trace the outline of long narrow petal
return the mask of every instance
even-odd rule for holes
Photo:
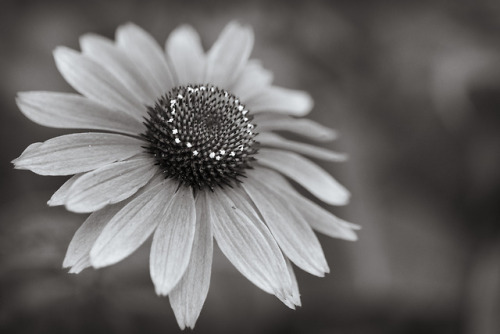
[[[88,57],[66,47],[59,47],[54,50],[54,56],[57,68],[68,83],[76,90],[82,94],[90,98],[114,109],[122,111],[140,120],[141,118],[136,110],[143,110],[144,108],[140,101],[131,96],[123,84],[106,69]]]
[[[158,44],[150,34],[135,24],[129,23],[118,28],[116,34],[116,42],[127,54],[139,71],[151,79],[156,97],[159,97],[167,92],[176,85],[167,63],[165,54]]]
[[[282,300],[292,300],[292,290],[290,277],[282,254],[268,229],[256,216],[250,217],[242,210],[241,204],[234,203],[233,199],[239,200],[233,194],[230,196],[225,194],[226,191],[215,192],[214,196],[210,197],[209,205],[210,209],[210,220],[213,224],[214,235],[220,248],[225,255],[238,270],[253,283],[264,291],[275,295]]]
[[[288,259],[286,259],[286,262],[289,273],[292,283],[292,298],[291,302],[295,305],[297,306],[301,306],[300,294],[297,280],[295,275],[294,270],[292,265]]]
[[[123,208],[130,202],[137,197],[153,188],[156,185],[163,180],[163,176],[159,174],[140,190],[131,198],[116,204],[111,205],[104,208],[91,214],[81,227],[78,229],[69,245],[65,259],[63,263],[63,267],[71,267],[69,273],[78,273],[87,267],[91,266],[90,252],[95,242],[108,222]]]
[[[336,205],[344,205],[348,203],[350,195],[347,189],[340,184],[329,174],[317,165],[297,154],[273,149],[259,149],[258,161],[260,164],[274,169],[294,180],[308,190],[314,195],[327,204]]]
[[[288,258],[302,269],[314,275],[322,277],[329,271],[321,246],[309,224],[285,198],[279,193],[266,185],[265,180],[260,180],[249,176],[242,185],[257,207],[278,244]]]
[[[258,135],[257,139],[264,147],[267,146],[281,149],[290,150],[314,158],[331,161],[336,161],[338,162],[347,160],[347,155],[342,153],[335,152],[330,150],[313,145],[311,145],[286,139],[280,136],[273,133],[265,133],[265,132]]]
[[[323,125],[309,119],[303,118],[293,118],[289,116],[277,114],[262,113],[255,115],[253,122],[257,124],[260,132],[275,131],[285,131],[302,136],[309,139],[326,142],[336,139],[338,137],[338,133],[334,130],[324,126]]]
[[[234,85],[231,89],[232,92],[242,100],[240,101],[246,101],[263,91],[270,85],[273,79],[273,75],[272,72],[263,68],[260,62],[254,60],[249,62],[241,72]]]
[[[104,67],[120,81],[127,89],[129,93],[133,95],[145,105],[152,105],[157,97],[148,80],[142,73],[140,73],[133,63],[122,49],[117,47],[111,40],[95,34],[85,34],[80,39],[80,45],[83,53]]]
[[[113,162],[124,160],[143,151],[141,147],[143,143],[141,140],[123,135],[102,133],[78,133],[53,138],[42,143],[35,143],[29,146],[21,155],[21,156],[13,161],[16,169],[27,169],[42,175],[69,175],[89,171]]]
[[[145,156],[125,161],[113,163],[99,168],[85,174],[74,183],[69,190],[65,204],[67,209],[70,211],[82,213],[95,211],[100,209],[107,205],[119,202],[131,196],[151,179],[157,170],[153,159]]]
[[[77,94],[36,91],[30,92],[19,92],[16,101],[18,106],[25,116],[33,121],[45,126],[58,128],[79,129],[90,129],[112,131],[127,134],[136,135],[144,131],[144,125],[136,119],[122,112],[111,109],[90,99]]]
[[[236,22],[231,22],[223,30],[207,54],[207,69],[205,81],[218,86],[229,87],[236,78],[237,78],[247,62],[253,47],[254,39],[253,30],[249,27],[245,27]]]
[[[353,230],[361,229],[358,225],[347,222],[337,217],[313,202],[306,198],[299,195],[301,197],[295,197],[293,201],[302,215],[309,223],[313,229],[321,233],[334,238],[338,238],[346,240],[354,241],[358,239],[356,234]]]
[[[162,216],[163,216],[165,203],[173,194],[176,188],[175,182],[168,180],[164,180],[130,201],[125,207],[116,214],[106,226],[92,248],[90,254],[92,266],[96,268],[107,266],[119,262],[137,249],[153,232]]]
[[[196,203],[196,230],[194,238],[190,261],[187,269],[181,280],[169,294],[170,303],[176,317],[178,323],[181,329],[194,327],[202,308],[209,290],[213,251],[213,243],[212,224],[209,218],[207,202],[205,196],[197,196]]]
[[[68,247],[65,258],[63,262],[63,267],[66,268],[71,267],[70,273],[78,273],[90,266],[90,250],[106,225],[114,215],[124,207],[127,203],[125,200],[124,202],[109,206],[93,213],[89,216],[76,232],[73,237]]]
[[[352,241],[357,239],[357,235],[353,230],[360,229],[359,225],[353,224],[345,221],[335,216],[315,203],[298,193],[289,183],[285,178],[275,171],[264,168],[256,168],[248,172],[248,177],[250,177],[261,180],[266,184],[286,196],[289,205],[295,208],[311,226],[315,230],[328,236]]]
[[[202,47],[199,35],[194,28],[188,25],[182,25],[173,31],[167,40],[165,48],[177,76],[180,85],[202,83],[204,75],[206,58]]]
[[[76,174],[69,179],[55,192],[47,203],[50,206],[54,206],[63,205],[66,201],[68,194],[68,192],[73,184],[77,181],[77,179],[81,177],[84,174]]]
[[[313,106],[313,101],[311,97],[308,93],[301,91],[288,89],[274,86],[270,86],[263,92],[246,101],[246,107],[254,113],[267,112],[271,112],[296,116],[305,116],[310,112]]]
[[[150,272],[151,276],[157,295],[167,295],[172,289],[181,279],[189,263],[194,239],[196,223],[196,214],[194,198],[191,187],[180,187],[173,195],[168,204],[164,204],[164,212],[159,218],[159,224],[154,234],[150,258]]]

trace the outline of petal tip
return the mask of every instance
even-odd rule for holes
[[[144,30],[138,25],[133,22],[129,21],[121,25],[117,28],[116,33],[115,39],[118,41],[123,34],[131,34],[140,33],[142,34],[147,32]]]
[[[90,252],[90,264],[93,268],[97,269],[105,267],[114,263],[114,262],[101,256],[100,252],[97,252],[93,247]]]
[[[62,203],[61,203],[52,198],[51,198],[47,201],[47,205],[50,206],[58,206],[64,204]]]
[[[66,55],[73,53],[73,54],[78,52],[66,46],[57,46],[53,51],[53,56],[55,57],[56,61],[62,57],[63,57]]]
[[[89,50],[94,44],[99,43],[103,43],[101,42],[106,41],[111,42],[104,37],[94,33],[85,33],[79,37],[79,44],[82,51],[83,52],[85,52]]]
[[[68,270],[69,275],[70,274],[79,274],[82,270],[78,268],[72,267]]]
[[[163,297],[167,296],[169,293],[171,289],[169,289],[165,287],[164,286],[160,287],[157,285],[155,285],[155,292],[158,296]]]
[[[29,98],[29,96],[33,94],[35,92],[25,91],[20,91],[22,92],[17,92],[15,99],[15,101],[18,106],[24,102],[25,102],[25,100]]]
[[[300,298],[299,296],[287,295],[289,296],[281,297],[278,296],[278,297],[286,306],[293,310],[296,310],[296,306],[301,306]]]
[[[349,191],[347,189],[343,188],[344,189],[338,189],[340,190],[338,194],[334,197],[331,198],[327,201],[324,202],[335,206],[345,206],[349,204],[351,195]]]
[[[99,205],[95,205],[91,207],[87,205],[83,202],[75,202],[70,200],[72,199],[68,199],[64,204],[66,209],[67,210],[71,212],[84,214],[87,213],[91,213],[99,210],[106,206],[110,202],[106,203],[100,203]]]
[[[71,268],[69,267],[73,266],[73,261],[70,261],[69,257],[66,256],[64,260],[63,261],[62,268],[64,269]]]
[[[140,27],[132,21],[129,21],[124,23],[120,25],[119,25],[117,29],[119,30],[128,29],[135,29]]]
[[[353,242],[358,240],[358,237],[356,233],[352,231],[351,232],[353,233],[349,233],[349,235],[344,239],[348,241],[353,241]]]
[[[338,153],[332,160],[339,162],[344,162],[348,160],[349,160],[349,155],[345,153]]]

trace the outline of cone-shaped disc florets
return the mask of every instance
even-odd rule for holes
[[[147,130],[142,136],[148,143],[146,150],[155,157],[157,163],[167,178],[175,178],[182,184],[200,189],[207,188],[214,190],[215,186],[231,185],[231,181],[239,181],[238,177],[243,176],[246,168],[251,168],[251,161],[256,160],[252,156],[257,152],[254,129],[255,125],[251,124],[252,117],[248,115],[248,111],[233,94],[210,85],[190,85],[176,87],[158,100],[154,107],[148,107],[149,118],[145,122]]]

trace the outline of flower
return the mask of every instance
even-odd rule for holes
[[[253,44],[252,29],[234,22],[227,25],[209,51],[205,53],[195,30],[189,26],[181,26],[170,34],[164,52],[149,34],[133,23],[118,27],[115,42],[93,34],[84,35],[80,40],[82,52],[59,46],[54,52],[56,66],[64,78],[79,94],[51,92],[19,92],[17,103],[21,111],[30,119],[44,126],[102,131],[69,134],[31,145],[13,162],[16,169],[27,169],[42,175],[73,175],[48,201],[49,206],[64,205],[69,211],[92,214],[74,234],[62,266],[74,274],[90,266],[98,268],[114,264],[131,254],[151,235],[150,271],[157,295],[168,295],[180,328],[194,327],[209,289],[214,238],[224,254],[241,273],[262,290],[275,295],[290,308],[301,304],[297,284],[290,262],[317,277],[330,271],[313,229],[330,236],[355,241],[357,225],[343,221],[298,193],[284,176],[296,182],[322,201],[331,205],[345,205],[350,193],[326,172],[301,154],[314,158],[341,162],[346,156],[316,146],[287,139],[272,132],[278,130],[296,134],[319,142],[335,139],[334,131],[310,120],[298,118],[311,111],[312,101],[308,93],[272,86],[272,74],[257,61],[249,59]]]

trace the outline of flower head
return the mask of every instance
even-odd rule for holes
[[[299,293],[291,263],[314,275],[322,276],[330,270],[313,229],[333,237],[355,240],[357,226],[341,220],[298,193],[286,178],[296,182],[322,201],[331,205],[342,205],[348,202],[349,192],[322,169],[301,155],[332,161],[342,161],[346,156],[316,146],[290,140],[275,134],[276,129],[320,141],[334,140],[335,132],[315,122],[300,118],[312,109],[312,100],[307,93],[273,86],[271,73],[249,58],[253,44],[253,30],[237,23],[229,23],[208,52],[203,51],[197,32],[189,26],[178,27],[167,39],[165,53],[152,37],[138,26],[127,24],[118,28],[115,42],[96,35],[85,35],[80,39],[81,52],[59,46],[54,52],[57,67],[66,80],[79,94],[48,92],[20,92],[16,102],[23,113],[37,123],[50,127],[97,130],[93,132],[69,134],[31,145],[14,162],[16,169],[27,169],[42,175],[73,175],[49,200],[48,205],[63,205],[72,212],[92,213],[75,234],[69,246],[63,265],[75,274],[90,266],[97,268],[114,264],[128,256],[153,234],[150,258],[150,274],[158,295],[168,295],[180,328],[194,327],[209,289],[214,238],[224,254],[241,273],[262,290],[275,295],[290,308],[300,305]]]

